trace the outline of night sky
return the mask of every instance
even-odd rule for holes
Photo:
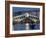
[[[34,11],[39,11],[41,9],[39,8],[31,8],[19,7],[13,7],[13,12],[24,11],[29,11],[27,10]]]

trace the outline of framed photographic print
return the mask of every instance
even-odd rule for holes
[[[43,21],[45,21],[44,17],[45,19],[45,9],[44,5],[46,5],[44,3],[30,2],[26,2],[12,1],[6,1],[5,6],[5,24],[6,22],[5,27],[5,36],[8,37],[14,37],[23,36],[27,36],[40,35],[44,35],[45,33],[44,34],[45,30],[44,32],[45,28],[44,30],[45,26],[44,28],[45,24],[44,26],[45,22]]]

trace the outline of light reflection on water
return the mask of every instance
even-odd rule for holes
[[[23,24],[19,23],[14,25],[13,26],[13,30],[26,30],[26,26],[23,22]],[[39,30],[40,28],[39,29],[40,25],[38,24],[29,24],[29,30]]]

